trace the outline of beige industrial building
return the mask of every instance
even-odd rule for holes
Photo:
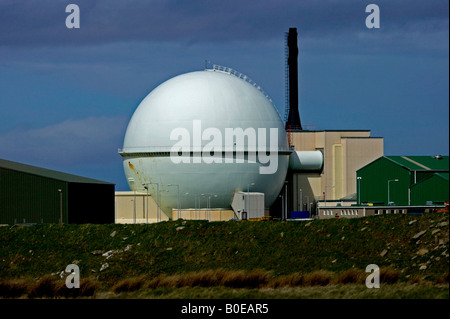
[[[115,219],[116,223],[153,223],[161,221],[168,221],[169,219],[165,213],[158,213],[156,202],[151,195],[148,195],[143,192],[127,191],[115,191]],[[226,221],[237,217],[232,209],[220,209],[212,208],[210,209],[204,208],[181,209],[179,212],[176,208],[172,210],[172,219],[202,220],[219,221]]]
[[[115,191],[115,217],[116,223],[155,223],[153,222],[168,220],[168,218],[165,214],[161,214],[161,218],[159,218],[157,206],[151,195],[147,197],[146,193],[131,191]]]
[[[336,201],[356,202],[356,171],[371,162],[383,155],[383,138],[370,136],[370,130],[325,130],[321,131],[306,131],[290,132],[289,141],[296,151],[313,151],[320,150],[324,156],[323,170],[319,172],[298,172],[292,174],[288,178],[291,198],[288,202],[292,205],[290,211],[310,211],[314,213],[317,201],[321,201],[320,205],[327,205],[325,201],[329,201],[328,205],[336,205]]]

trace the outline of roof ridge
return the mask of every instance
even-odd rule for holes
[[[405,156],[402,156],[400,157],[414,164],[427,170],[431,170],[432,169],[428,167],[411,159],[410,158]]]
[[[73,174],[46,168],[3,159],[0,158],[0,167],[33,175],[55,179],[73,183],[84,183],[107,184],[114,184],[112,183],[88,177],[81,176]]]

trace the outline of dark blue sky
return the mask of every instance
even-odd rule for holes
[[[373,136],[385,137],[385,155],[422,155],[449,154],[449,4],[448,0],[372,1],[351,0],[295,1],[254,0],[208,1],[184,1],[0,0],[0,158],[26,163],[116,183],[116,190],[126,190],[127,186],[117,149],[121,147],[127,123],[140,101],[160,83],[178,74],[203,69],[206,60],[233,68],[247,75],[259,84],[272,98],[280,113],[284,114],[284,34],[291,27],[297,27],[299,34],[299,64],[300,116],[306,129],[370,129]],[[81,12],[80,29],[67,29],[65,7],[71,3],[78,4]],[[371,2],[380,7],[381,28],[366,29],[366,6]]]

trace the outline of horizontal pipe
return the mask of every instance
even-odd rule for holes
[[[289,161],[289,169],[296,171],[318,171],[322,170],[323,164],[323,155],[321,151],[295,151],[291,153]]]

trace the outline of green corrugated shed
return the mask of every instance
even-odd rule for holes
[[[0,159],[0,224],[33,223],[59,223],[62,219],[62,223],[114,223],[114,184],[74,175]]]
[[[434,173],[433,175],[420,181],[420,182],[411,186],[411,205],[416,206],[420,206],[427,205],[427,202],[439,203],[440,204],[449,199],[449,173]]]
[[[449,156],[383,156],[365,166],[357,171],[357,189],[361,203],[371,203],[385,205],[389,202],[393,202],[397,205],[425,205],[430,203],[439,204],[449,199],[449,185],[448,181],[449,161]]]

